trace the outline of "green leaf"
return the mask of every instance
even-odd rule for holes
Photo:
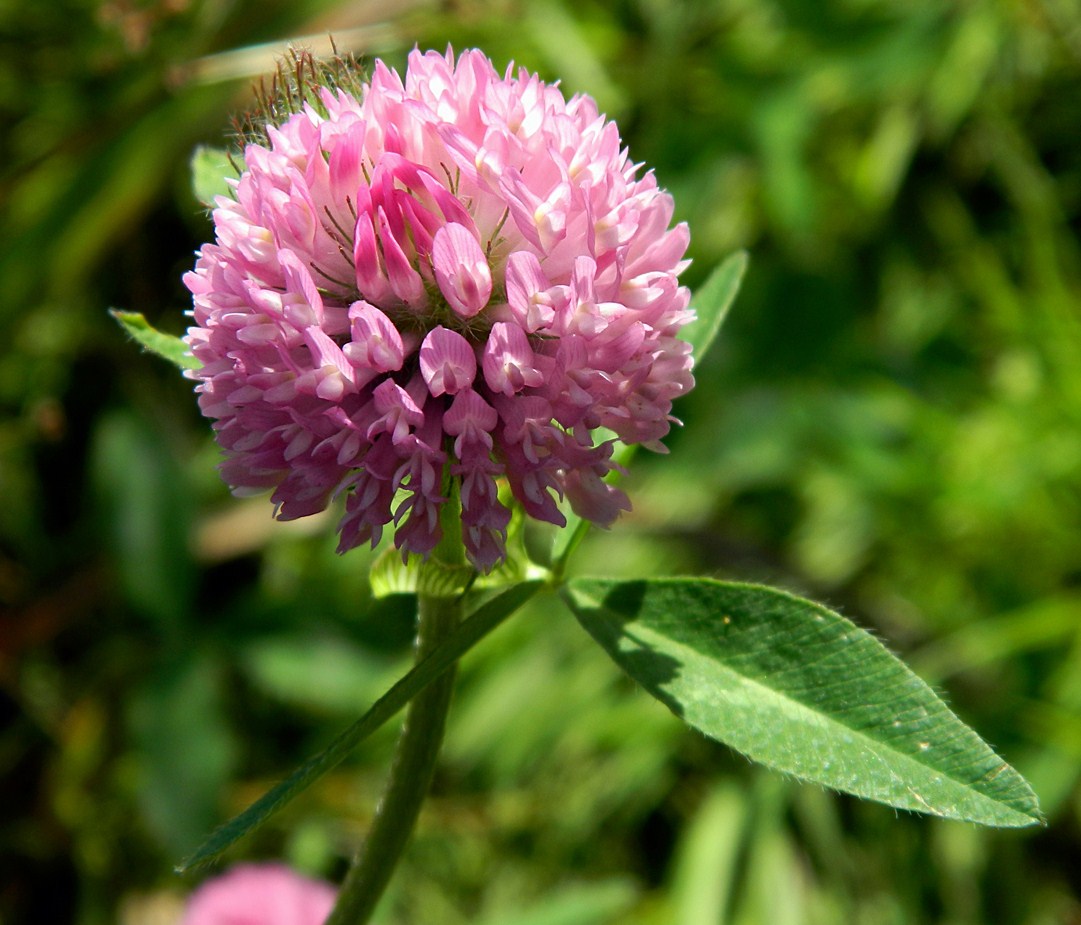
[[[694,728],[769,766],[836,789],[902,808],[997,826],[1026,826],[1042,821],[1036,799],[1025,780],[954,715],[931,689],[869,634],[825,607],[768,587],[703,579],[669,579],[627,582],[579,578],[566,585],[563,595],[583,626],[632,677]]]
[[[146,320],[142,313],[111,309],[110,313],[131,337],[138,342],[147,350],[175,365],[182,370],[200,368],[201,363],[192,356],[187,346],[181,338],[157,330]]]
[[[699,317],[682,331],[680,336],[692,345],[696,363],[700,362],[715,339],[738,292],[749,261],[748,253],[742,249],[728,256],[713,272],[692,298],[692,304]]]
[[[400,711],[409,701],[441,675],[479,641],[530,599],[542,586],[542,581],[529,581],[505,589],[479,606],[434,650],[405,675],[358,720],[335,738],[328,747],[308,760],[289,776],[241,813],[220,827],[190,856],[178,865],[177,872],[183,872],[210,862],[238,840],[266,821],[270,816],[336,766],[360,743]]]
[[[235,177],[239,174],[228,152],[224,149],[205,146],[198,146],[193,152],[191,160],[191,171],[192,191],[196,199],[207,208],[215,208],[215,197],[222,196],[233,197],[233,187],[227,182],[227,178]]]

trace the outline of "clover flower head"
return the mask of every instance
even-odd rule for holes
[[[280,864],[243,864],[225,874],[207,881],[190,898],[181,925],[323,925],[334,905],[337,890],[328,883],[307,878]]]
[[[379,61],[358,93],[327,87],[243,149],[243,170],[230,197],[220,197],[213,214],[216,236],[184,279],[195,301],[187,342],[202,367],[194,372],[202,412],[212,419],[224,453],[223,476],[237,493],[272,489],[279,518],[292,519],[323,510],[334,496],[345,495],[339,550],[379,541],[388,524],[402,553],[428,554],[439,543],[449,480],[458,481],[464,546],[472,563],[486,571],[503,559],[512,503],[536,519],[564,525],[557,498],[566,498],[574,512],[605,527],[631,505],[623,492],[603,479],[612,468],[613,438],[662,452],[673,400],[693,387],[691,349],[676,334],[693,316],[677,276],[686,265],[687,227],[672,224],[673,200],[623,150],[616,126],[585,96],[570,97],[523,70],[500,75],[482,52],[411,53],[404,79]]]

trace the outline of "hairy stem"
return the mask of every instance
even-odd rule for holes
[[[413,831],[423,801],[429,787],[442,741],[455,675],[453,666],[415,697],[409,706],[396,748],[387,786],[367,838],[343,883],[336,905],[325,925],[363,925],[367,923],[390,878]],[[461,608],[461,599],[420,596],[418,600],[418,633],[414,655],[419,662],[458,624]]]

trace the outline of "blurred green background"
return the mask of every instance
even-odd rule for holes
[[[1035,785],[1050,824],[1043,830],[996,832],[899,813],[778,778],[693,733],[623,678],[554,600],[540,601],[466,657],[433,796],[379,921],[444,925],[796,925],[800,923],[1081,923],[1081,8],[1069,0],[991,0],[922,4],[893,0],[343,2],[339,0],[0,0],[0,849],[0,923],[169,925],[198,878],[176,878],[170,869],[211,827],[242,807],[366,708],[408,664],[409,604],[371,606],[364,552],[336,558],[329,520],[275,525],[266,500],[233,501],[216,478],[216,452],[186,380],[127,341],[105,310],[118,305],[179,333],[188,299],[179,279],[211,227],[189,192],[187,162],[195,143],[216,142],[286,37],[334,33],[341,47],[403,64],[408,48],[480,45],[502,69],[509,59],[596,97],[638,159],[653,167],[692,229],[692,287],[731,249],[751,249],[751,271],[719,344],[700,369],[667,458],[638,456],[630,487],[636,511],[583,547],[577,569],[605,574],[695,573],[765,581],[824,600],[878,634]],[[337,878],[372,814],[395,733],[389,727],[232,855],[282,858],[313,875]]]

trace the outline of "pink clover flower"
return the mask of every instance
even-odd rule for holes
[[[323,510],[335,496],[345,495],[339,550],[379,541],[388,523],[402,552],[427,554],[438,544],[447,476],[460,480],[464,545],[471,562],[486,571],[503,560],[510,502],[543,521],[565,524],[556,499],[565,497],[575,512],[605,527],[630,506],[626,495],[603,479],[612,468],[612,437],[662,452],[673,400],[693,387],[691,348],[676,335],[693,316],[677,277],[686,265],[687,227],[672,224],[673,199],[622,150],[617,129],[586,96],[570,97],[523,70],[502,75],[476,50],[455,55],[413,52],[404,79],[378,61],[361,98],[324,88],[319,108],[309,105],[267,131],[268,144],[248,144],[233,197],[219,197],[214,211],[215,241],[202,247],[194,270],[184,276],[195,306],[186,342],[203,366],[191,374],[225,455],[222,475],[238,494],[272,489],[279,518],[292,519]]]

